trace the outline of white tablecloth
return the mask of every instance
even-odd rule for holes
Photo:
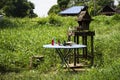
[[[87,45],[75,44],[70,45],[72,46],[68,45],[64,46],[62,45],[54,44],[56,45],[46,44],[48,45],[43,45],[44,48],[51,48],[62,49],[66,49],[64,48],[68,49],[81,48],[87,47],[85,46]]]

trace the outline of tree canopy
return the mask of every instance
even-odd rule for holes
[[[57,5],[53,5],[50,9],[48,13],[49,14],[53,13],[56,14],[62,10],[66,9],[70,1],[71,0],[57,0]]]
[[[77,5],[77,6],[81,6],[82,5],[82,6],[84,5],[89,7],[88,9],[89,9],[90,14],[93,15],[99,11],[102,7],[104,7],[105,5],[110,5],[110,6],[113,6],[114,0],[57,0],[58,6],[60,8],[60,10],[63,10],[68,7],[75,6]],[[58,8],[52,8],[56,6],[53,6],[50,10],[50,12],[49,13],[54,13],[54,11],[58,11],[58,10],[53,10],[53,9],[58,9]],[[52,9],[52,10],[51,10]],[[56,12],[55,13],[56,13]]]
[[[57,0],[57,2],[61,10],[65,9],[67,6],[70,0]]]
[[[1,3],[0,8],[0,10],[4,11],[2,12],[5,13],[6,16],[11,17],[9,16],[16,17],[26,17],[27,16],[31,17],[38,16],[33,12],[34,6],[34,4],[26,0],[1,0],[0,5]]]
[[[53,5],[50,9],[48,13],[48,15],[52,13],[57,14],[58,14],[59,11],[60,13],[60,9],[58,5]]]

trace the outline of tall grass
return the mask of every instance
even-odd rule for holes
[[[30,80],[28,79],[35,80],[51,80],[55,79],[60,80],[119,80],[120,64],[120,45],[119,47],[120,41],[120,34],[119,32],[120,28],[119,24],[120,25],[119,21],[120,15],[108,16],[97,16],[92,19],[95,19],[91,22],[90,27],[91,30],[95,30],[94,48],[95,54],[94,64],[92,68],[91,67],[89,71],[75,73],[71,72],[67,72],[60,68],[60,61],[59,57],[55,54],[54,50],[48,49],[44,49],[43,46],[45,44],[51,43],[51,39],[54,37],[57,39],[55,40],[60,39],[62,43],[65,40],[67,40],[67,31],[69,27],[73,27],[78,26],[77,22],[75,21],[75,17],[66,17],[54,16],[52,15],[46,18],[36,18],[32,19],[26,18],[22,19],[16,18],[5,18],[2,20],[0,20],[0,74],[0,79],[5,80],[11,79],[12,80]],[[34,55],[43,55],[45,56],[44,61],[40,63],[37,67],[32,70],[28,70],[29,68],[29,61],[31,56],[33,56]]]
[[[16,68],[17,67],[24,68],[28,68],[29,61],[29,57],[33,56],[34,55],[44,55],[45,53],[43,48],[43,44],[51,43],[52,38],[55,37],[57,38],[55,39],[61,39],[61,41],[62,41],[66,39],[66,35],[67,27],[63,25],[57,25],[59,24],[59,20],[60,19],[56,20],[58,18],[56,17],[51,18],[53,17],[48,17],[48,19],[46,19],[46,23],[44,24],[42,23],[41,25],[40,20],[42,19],[27,19],[29,18],[22,19],[18,19],[6,18],[2,20],[1,19],[1,24],[4,22],[5,25],[4,26],[2,25],[0,27],[1,34],[0,35],[0,52],[1,56],[0,61],[1,69],[0,71],[4,70],[2,68],[5,68],[5,70],[7,70],[11,69],[11,65],[12,66]],[[60,18],[62,19],[61,16]],[[55,19],[53,18],[57,18]],[[72,19],[71,17],[70,19]],[[10,26],[7,26],[8,25]],[[13,26],[14,25],[16,26]],[[50,62],[49,63],[50,65]],[[9,67],[10,65],[10,68]]]

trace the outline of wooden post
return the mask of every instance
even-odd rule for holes
[[[92,35],[91,38],[91,54],[92,58],[91,61],[91,65],[93,65],[94,61],[94,47],[93,43],[94,43],[93,39],[94,39]]]
[[[88,40],[87,39],[89,35],[91,37],[91,41],[90,39],[91,43],[90,46],[91,44],[90,48],[91,47],[90,51],[91,50],[90,58],[91,60],[91,65],[93,65],[94,61],[94,48],[93,41],[93,37],[95,34],[95,32],[91,31],[79,31],[81,32],[76,31],[75,33],[74,40],[75,43],[79,44],[79,36],[82,37],[82,44],[86,45],[86,47],[82,49],[83,58],[87,59],[89,57],[88,50],[88,43],[87,42]],[[78,60],[79,54],[79,50],[78,49],[74,49],[74,66],[76,66],[76,62],[79,63],[79,58]]]
[[[77,50],[77,55],[76,58],[77,56],[76,60],[77,58],[77,63],[79,63],[79,49],[75,49]],[[79,44],[79,36],[77,36],[77,44]]]
[[[85,42],[85,44],[87,47],[87,36],[84,36],[85,41],[84,39]],[[86,46],[85,49],[85,58],[87,58],[87,48]]]
[[[82,36],[82,44],[85,45],[85,36]],[[87,49],[83,48],[83,57],[85,57],[85,54],[86,50]]]
[[[76,49],[74,49],[74,66],[76,66]],[[76,40],[76,36],[74,36],[74,40],[75,44],[77,41]]]

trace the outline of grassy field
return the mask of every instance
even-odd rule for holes
[[[33,18],[35,19],[26,18],[22,19],[18,18],[6,18],[6,17],[2,20],[0,20],[0,80],[119,80],[120,78],[120,53],[120,22],[120,15],[108,16],[97,16],[92,18],[95,19],[91,22],[90,26],[90,30],[96,31],[95,32],[94,48],[95,54],[94,64],[88,71],[73,73],[75,72],[67,72],[60,68],[60,60],[53,50],[51,49],[46,49],[42,48],[43,44],[51,43],[52,38],[56,38],[56,40],[60,39],[61,41],[62,42],[67,39],[67,31],[69,27],[73,27],[78,26],[76,19],[76,17],[68,17],[52,16],[52,15],[46,18]],[[30,57],[34,55],[44,55],[44,61],[43,61],[39,63],[36,62],[35,64],[39,64],[38,66],[33,68],[34,69],[29,70],[29,67]]]

